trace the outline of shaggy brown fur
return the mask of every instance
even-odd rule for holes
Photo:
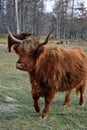
[[[25,32],[18,34],[13,34],[14,37],[20,40],[24,40],[25,39],[31,35],[31,33]],[[11,52],[11,48],[14,43],[15,45],[15,43],[10,36],[9,34],[8,37],[8,51]]]
[[[70,102],[70,94],[73,88],[74,90],[74,88],[80,93],[80,97],[79,104],[82,105],[84,104],[85,100],[86,81],[87,77],[87,57],[86,55],[81,48],[65,49],[59,48],[58,46],[54,46],[40,45],[39,41],[35,42],[34,38],[30,38],[27,40],[23,40],[23,43],[14,45],[14,49],[17,54],[19,55],[19,59],[16,64],[16,68],[22,70],[26,71],[28,72],[30,76],[30,80],[32,87],[32,96],[34,101],[34,105],[36,112],[40,112],[41,109],[39,104],[38,101],[40,97],[44,97],[45,101],[45,105],[44,109],[42,113],[42,117],[47,117],[49,112],[49,108],[52,101],[54,97],[57,92],[66,92],[65,100],[64,101],[64,105],[68,105]]]

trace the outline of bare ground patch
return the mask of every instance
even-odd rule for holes
[[[18,102],[17,101],[17,100],[11,97],[7,96],[6,95],[5,100],[0,100],[0,113],[3,112],[11,112],[15,110],[16,109],[16,105],[14,103]]]

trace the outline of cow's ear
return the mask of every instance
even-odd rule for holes
[[[13,46],[13,50],[16,51],[14,52],[18,54],[18,50],[19,44],[14,44]]]
[[[44,53],[45,52],[45,48],[46,47],[42,46],[38,48],[37,53],[37,57],[41,55],[40,54]]]

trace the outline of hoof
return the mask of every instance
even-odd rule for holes
[[[36,113],[40,113],[39,109],[37,112],[36,110]]]
[[[63,103],[63,104],[65,107],[70,105],[69,101],[68,103]]]
[[[84,105],[85,104],[81,104],[82,108]]]
[[[63,106],[66,107],[69,105],[64,103]]]
[[[40,113],[40,109],[38,108],[39,109],[35,109],[36,113]]]
[[[42,114],[42,119],[47,119],[48,116],[46,115],[47,116],[43,115]]]

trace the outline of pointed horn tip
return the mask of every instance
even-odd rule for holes
[[[53,31],[57,29],[55,27],[47,36],[46,40],[44,42],[39,44],[39,46],[44,45],[46,45],[48,42],[50,36],[53,32]]]
[[[57,29],[55,28],[54,28],[53,31]]]
[[[8,25],[6,28],[9,29]]]
[[[7,29],[10,27],[6,26],[6,30]]]
[[[6,27],[7,29],[9,34],[11,34],[10,28],[8,26]]]
[[[49,37],[56,29],[57,28],[55,28],[53,29],[52,29],[48,35],[48,39]]]
[[[54,30],[53,28],[51,32],[55,31],[56,29],[55,27]]]
[[[57,29],[55,28],[53,29],[52,29],[48,35],[49,36]]]

